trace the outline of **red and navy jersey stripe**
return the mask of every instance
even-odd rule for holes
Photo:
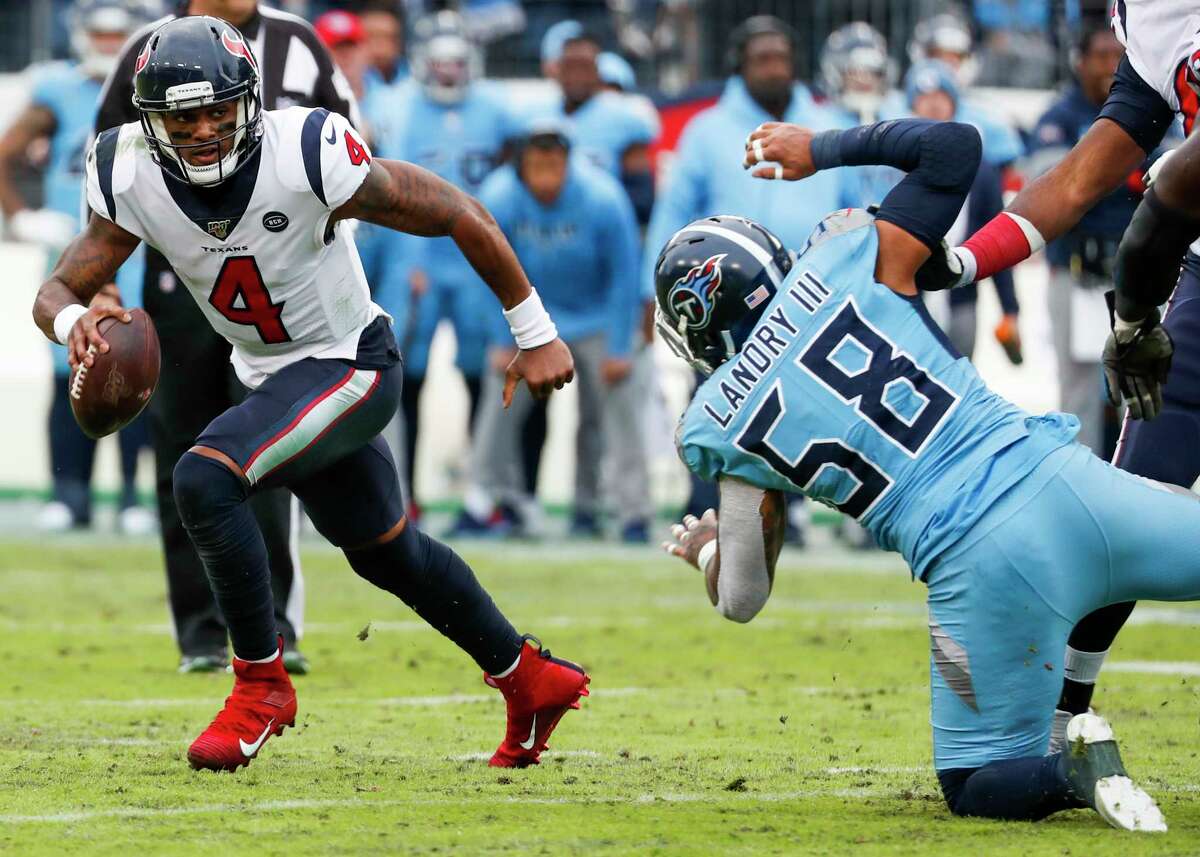
[[[1174,77],[1174,88],[1179,104],[1178,111],[1182,117],[1185,135],[1190,136],[1196,120],[1197,113],[1200,108],[1200,96],[1193,84],[1198,82],[1196,78],[1196,73],[1193,67],[1200,59],[1200,50],[1179,62]]]

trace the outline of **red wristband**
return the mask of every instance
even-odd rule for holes
[[[1012,266],[1028,258],[1032,253],[1029,241],[1020,225],[1006,213],[1002,212],[971,236],[964,244],[965,248],[971,251],[976,261],[976,281],[980,281]]]

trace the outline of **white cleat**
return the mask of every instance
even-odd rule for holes
[[[1111,727],[1105,719],[1092,713],[1076,715],[1067,725],[1065,755],[1068,779],[1076,793],[1091,804],[1106,822],[1118,829],[1143,832],[1167,832],[1167,823],[1153,798],[1131,780],[1123,766]]]
[[[1166,832],[1168,828],[1164,817],[1153,798],[1126,776],[1115,775],[1097,780],[1094,793],[1095,809],[1111,826],[1123,830],[1143,832]]]

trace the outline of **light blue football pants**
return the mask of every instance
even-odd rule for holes
[[[1050,454],[1032,474],[1004,495],[957,546],[936,561],[926,576],[931,637],[932,721],[936,769],[975,768],[996,760],[1038,755],[1046,751],[1054,708],[1061,689],[1064,648],[1073,626],[1093,610],[1114,603],[1141,600],[1182,601],[1200,599],[1200,505],[1196,495],[1140,478],[1111,466],[1077,443]]]

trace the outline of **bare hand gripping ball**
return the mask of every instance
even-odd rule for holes
[[[106,354],[92,350],[95,359],[91,367],[80,365],[70,374],[69,395],[71,407],[78,424],[89,437],[98,438],[114,433],[134,420],[149,402],[158,382],[160,367],[159,341],[152,321],[142,309],[129,310],[132,320],[126,324],[115,318],[102,319],[97,328],[110,347]]]

